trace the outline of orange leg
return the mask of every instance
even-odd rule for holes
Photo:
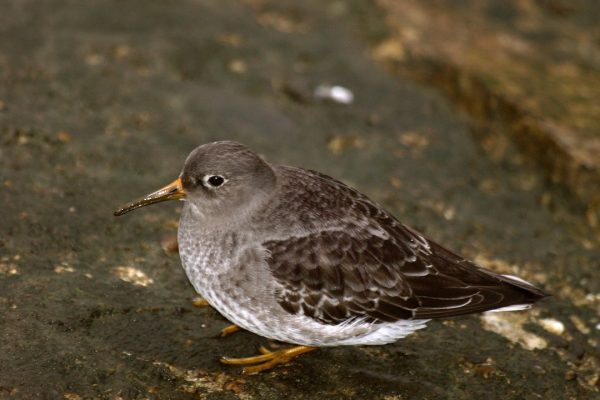
[[[232,324],[222,329],[221,332],[220,336],[223,337],[225,337],[241,330],[242,329],[238,326],[234,324]]]
[[[316,347],[306,346],[296,346],[286,349],[279,350],[273,352],[262,346],[259,350],[261,355],[243,358],[234,358],[222,357],[220,361],[225,364],[234,365],[253,365],[243,368],[243,374],[253,374],[270,369],[277,365],[286,363],[296,357],[304,353],[318,349]]]
[[[193,299],[192,304],[197,307],[204,307],[209,306],[209,304],[205,299],[198,297],[197,297]]]

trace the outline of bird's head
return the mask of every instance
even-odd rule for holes
[[[254,152],[240,143],[229,141],[220,141],[202,145],[193,150],[186,160],[183,168],[178,178],[168,185],[135,201],[125,205],[113,213],[118,216],[147,205],[170,200],[180,199],[188,201],[198,218],[223,218],[248,212],[264,201],[276,186],[276,177],[272,168]]]

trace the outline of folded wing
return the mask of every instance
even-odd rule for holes
[[[368,220],[357,215],[340,224],[341,228],[324,230],[267,242],[263,244],[270,253],[269,267],[280,288],[276,294],[280,305],[291,314],[301,313],[327,324],[336,324],[359,319],[376,323],[412,319],[441,318],[505,308],[525,308],[547,294],[519,278],[496,274],[486,270],[420,235],[377,208],[373,208]],[[366,203],[361,205],[367,209],[375,206]]]

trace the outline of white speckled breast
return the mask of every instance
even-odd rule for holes
[[[182,213],[178,235],[180,255],[184,269],[190,281],[198,293],[213,307],[233,323],[245,329],[267,337],[272,337],[264,332],[269,331],[264,321],[272,320],[273,314],[270,319],[263,313],[269,313],[273,309],[279,308],[273,293],[272,280],[268,279],[268,271],[264,261],[267,254],[257,242],[252,240],[249,233],[244,234],[233,230],[205,229],[190,215],[193,211],[187,203]],[[265,305],[260,309],[256,309],[256,304]]]

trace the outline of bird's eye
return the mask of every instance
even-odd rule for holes
[[[213,187],[215,188],[220,186],[224,184],[226,179],[222,176],[218,175],[213,175],[211,176],[206,176],[204,180],[207,186]]]

